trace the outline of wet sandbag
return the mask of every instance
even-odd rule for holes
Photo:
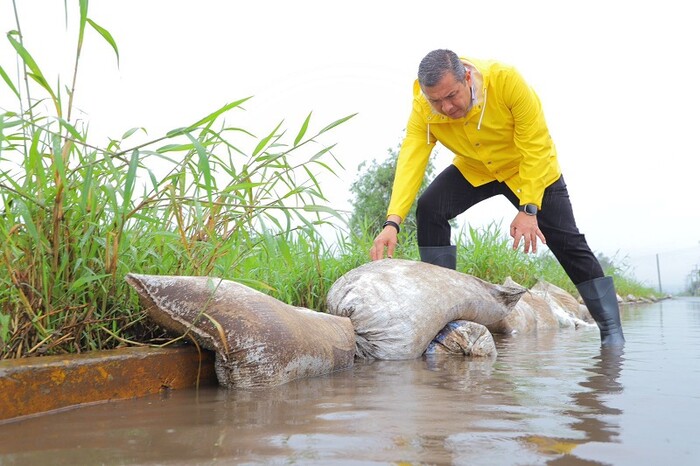
[[[512,309],[526,289],[522,287],[510,287],[489,283],[476,277],[449,269],[417,261],[397,259],[384,259],[369,262],[346,273],[331,286],[327,296],[327,311],[335,315],[349,317],[354,325],[356,336],[356,353],[357,357],[395,360],[418,358],[441,329],[451,321],[464,320],[487,325],[504,318]]]
[[[203,347],[216,352],[215,369],[220,385],[231,388],[251,388],[280,385],[296,379],[326,374],[351,367],[354,361],[354,329],[349,319],[286,304],[268,295],[236,282],[207,277],[138,275],[129,273],[125,280],[135,288],[150,319],[176,336],[186,334]]]
[[[436,336],[429,344],[424,353],[426,355],[449,354],[455,354],[478,357],[497,357],[497,351],[493,337],[489,330],[483,325],[468,321],[461,320],[449,322]]]
[[[573,296],[561,288],[548,282],[540,281],[531,288],[530,292],[545,300],[552,310],[559,322],[559,326],[563,328],[573,327],[578,328],[578,327],[595,326],[594,322],[586,307],[581,305]]]
[[[504,334],[527,333],[544,329],[559,328],[559,321],[557,317],[547,301],[538,294],[528,290],[520,299],[511,312],[503,319],[487,326],[488,330],[494,334]],[[522,286],[509,277],[503,283],[507,286]]]

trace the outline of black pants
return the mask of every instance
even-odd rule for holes
[[[518,198],[505,183],[495,181],[475,188],[466,180],[455,166],[451,165],[440,173],[424,192],[417,202],[417,234],[419,246],[450,246],[451,232],[449,221],[479,202],[500,194],[505,196],[517,209],[519,203]],[[562,176],[545,190],[541,209],[537,216],[538,226],[546,238],[548,246],[575,285],[604,275],[600,264],[588,245],[584,236],[577,228],[566,185]]]

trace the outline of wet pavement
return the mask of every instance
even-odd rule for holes
[[[700,451],[697,423],[700,416],[700,299],[672,299],[653,304],[624,307],[623,318],[627,341],[624,351],[601,351],[597,329],[563,329],[539,334],[497,337],[498,358],[485,360],[446,356],[405,361],[357,362],[351,370],[262,390],[227,390],[216,387],[168,391],[160,395],[88,406],[0,425],[0,465],[179,465],[242,464],[361,465],[440,464],[470,465],[695,464]]]

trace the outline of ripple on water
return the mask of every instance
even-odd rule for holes
[[[335,420],[342,421],[357,420],[365,418],[370,416],[371,412],[361,411],[340,411],[317,415],[316,418],[324,420],[334,421]]]

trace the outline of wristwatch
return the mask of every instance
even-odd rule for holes
[[[538,209],[537,205],[533,204],[526,204],[524,205],[520,205],[518,210],[527,214],[527,215],[534,216],[538,213]]]
[[[397,234],[400,233],[400,227],[398,223],[390,220],[386,220],[382,226],[382,228],[385,228],[386,226],[390,226],[394,227],[397,231]]]

